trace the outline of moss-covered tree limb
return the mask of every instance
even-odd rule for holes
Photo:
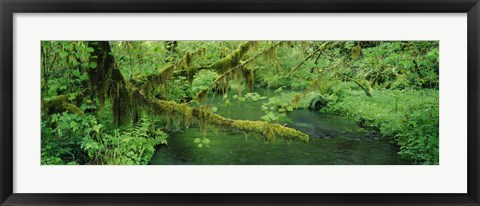
[[[220,127],[220,128],[233,129],[250,133],[254,133],[262,135],[269,141],[273,141],[277,139],[292,141],[299,141],[308,142],[309,136],[297,130],[283,126],[279,124],[274,124],[261,121],[237,120],[228,119],[216,114],[203,112],[201,109],[192,108],[185,104],[178,104],[172,101],[156,100],[146,101],[154,106],[154,111],[158,114],[163,114],[167,113],[171,114],[175,114],[179,116],[190,116],[196,119],[200,119],[205,118],[211,124]]]
[[[257,121],[231,120],[201,109],[192,108],[187,104],[178,104],[170,101],[158,100],[152,98],[146,95],[139,89],[134,86],[123,77],[119,69],[115,67],[115,62],[110,50],[109,42],[94,42],[91,44],[94,49],[99,51],[93,52],[98,56],[91,59],[98,62],[99,67],[95,70],[104,70],[94,72],[99,75],[90,79],[92,85],[99,85],[98,81],[107,82],[100,85],[105,85],[104,92],[97,93],[104,96],[103,98],[109,97],[112,101],[114,122],[117,124],[125,123],[132,119],[139,110],[143,108],[147,108],[159,115],[174,115],[185,120],[190,123],[192,119],[196,119],[201,122],[206,122],[228,129],[234,129],[247,132],[252,132],[261,134],[268,140],[272,141],[278,139],[308,141],[308,135],[291,128],[285,127],[278,124],[273,124]]]
[[[189,79],[191,80],[196,72],[198,68],[194,68],[192,65],[194,59],[203,56],[207,50],[204,48],[200,48],[193,52],[188,52],[180,59],[173,64],[170,64],[162,68],[158,69],[156,73],[150,74],[139,75],[134,77],[131,81],[133,85],[140,88],[149,87],[149,84],[154,84],[158,85],[161,84],[167,80],[169,80],[171,76],[175,73],[179,73],[184,72]]]
[[[165,80],[170,78],[173,74],[184,73],[186,72],[188,77],[191,82],[195,73],[200,70],[207,69],[211,69],[216,71],[221,74],[227,70],[238,65],[242,57],[248,52],[250,48],[254,47],[258,42],[252,41],[241,43],[236,50],[225,57],[219,60],[214,62],[207,66],[197,68],[192,66],[192,62],[195,57],[203,56],[206,52],[204,48],[199,49],[192,53],[187,52],[187,54],[174,64],[165,66],[164,68],[159,69],[157,73],[145,75],[137,76],[132,79],[132,83],[137,87],[142,87],[147,86],[152,83],[157,84],[157,85],[163,83],[158,80]]]
[[[140,87],[143,85],[146,85],[152,82],[159,83],[158,80],[164,80],[171,77],[172,73],[179,73],[185,71],[184,69],[185,67],[187,72],[189,72],[189,76],[193,77],[194,73],[199,70],[206,69],[211,69],[216,71],[221,74],[230,69],[236,66],[240,63],[241,58],[248,52],[248,50],[258,43],[254,41],[249,41],[247,42],[241,43],[237,49],[225,57],[219,60],[214,62],[207,66],[198,68],[195,68],[191,66],[194,57],[201,56],[206,52],[204,48],[199,49],[192,53],[186,52],[188,53],[173,65],[167,65],[166,67],[159,69],[157,73],[145,75],[138,76],[133,78],[132,82],[135,86]]]
[[[210,87],[204,88],[198,92],[197,93],[193,99],[198,101],[201,99],[207,94],[209,90],[217,85],[218,85],[223,81],[228,81],[228,76],[232,74],[236,71],[240,69],[243,75],[247,85],[252,91],[253,87],[253,70],[249,69],[248,70],[245,66],[262,55],[268,52],[270,52],[275,48],[281,44],[283,42],[278,42],[280,43],[275,43],[271,46],[263,50],[246,60],[241,62],[237,65],[236,66],[224,71],[224,72],[219,75],[210,85]],[[226,85],[228,88],[228,83]]]
[[[259,43],[255,41],[249,41],[239,45],[239,46],[235,51],[223,58],[211,64],[208,68],[209,68],[216,71],[221,74],[225,72],[227,70],[232,68],[236,66],[240,63],[241,58],[249,51],[249,49],[254,47]]]
[[[52,114],[65,112],[65,111],[76,114],[81,115],[83,115],[83,111],[74,104],[68,101],[69,95],[59,95],[46,100],[42,100],[41,105],[41,110],[45,112],[50,115]]]

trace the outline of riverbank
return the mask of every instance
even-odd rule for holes
[[[276,108],[277,113],[279,108],[283,108],[292,105],[294,97],[298,95],[302,98],[293,109],[312,108],[312,100],[320,101],[319,111],[326,113],[336,114],[349,117],[356,121],[362,127],[375,130],[385,139],[400,147],[399,155],[404,159],[416,164],[438,164],[439,162],[439,91],[434,89],[410,90],[392,90],[388,89],[372,90],[369,96],[362,90],[350,83],[342,83],[332,87],[327,94],[321,94],[318,92],[307,92],[285,91],[278,95],[269,99],[268,106]]]

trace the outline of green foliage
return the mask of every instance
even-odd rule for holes
[[[92,135],[92,130],[91,125],[98,126],[94,117],[92,116],[86,116],[86,117],[70,113],[64,112],[60,114],[56,113],[42,120],[41,128],[42,136],[42,150],[41,154],[42,158],[42,164],[85,164],[88,160],[84,151],[80,149],[80,144],[83,136],[88,136]]]
[[[269,122],[284,122],[289,121],[287,117],[287,113],[299,108],[308,108],[309,105],[312,99],[318,93],[314,92],[303,93],[301,92],[291,91],[285,92],[282,88],[282,91],[279,95],[269,98],[268,102],[262,104],[261,109],[267,114],[261,117],[264,121]]]
[[[245,94],[245,96],[238,98],[242,101],[247,102],[252,102],[262,100],[268,98],[263,96],[262,96],[259,94],[255,92],[253,93],[249,93]]]
[[[400,146],[400,150],[399,154],[404,158],[420,164],[439,164],[439,158],[438,148],[439,140],[439,121],[438,90],[385,90],[386,89],[372,92],[372,97],[363,96],[360,91],[349,90],[345,90],[343,97],[330,97],[330,102],[323,112],[337,113],[349,116],[353,118],[362,126],[375,129],[387,139],[391,140]]]
[[[91,116],[82,116],[65,112],[61,114],[57,113],[42,121],[42,164],[48,165],[55,164],[61,165],[68,164],[124,164],[129,165],[147,164],[151,157],[155,151],[155,146],[161,144],[167,144],[167,134],[158,129],[152,132],[150,122],[144,117],[133,127],[124,131],[116,130],[111,134],[103,132],[104,125],[97,123],[95,117]]]
[[[42,164],[147,164],[158,144],[167,144],[167,134],[161,130],[170,131],[172,119],[176,130],[186,129],[189,125],[200,127],[204,134],[211,123],[213,115],[219,123],[236,129],[255,130],[271,140],[285,134],[278,134],[277,130],[287,130],[284,126],[266,123],[288,122],[287,113],[297,109],[315,107],[318,101],[322,112],[335,113],[352,117],[362,126],[376,130],[383,136],[399,146],[401,157],[419,164],[438,164],[438,127],[439,41],[296,41],[282,42],[260,41],[256,42],[234,41],[114,41],[107,43],[112,48],[108,56],[113,56],[114,61],[108,69],[101,59],[102,49],[94,42],[70,41],[42,41],[42,69]],[[238,122],[215,116],[216,109],[200,99],[208,95],[222,95],[229,109],[232,99],[239,104],[247,104],[267,98],[251,90],[254,86],[275,89],[272,97],[262,104],[263,122]],[[194,139],[198,149],[209,147],[210,141],[204,137]],[[295,130],[288,130],[293,136],[308,140],[308,136]],[[158,101],[178,103],[161,105],[162,111],[150,104]],[[56,105],[46,102],[53,99],[59,100]],[[117,123],[126,118],[121,128]],[[178,127],[183,120],[185,128]],[[103,85],[94,88],[90,85]],[[141,114],[152,115],[147,118]]]
[[[196,138],[194,139],[194,143],[198,145],[196,146],[200,149],[205,147],[209,147],[210,140],[204,137],[200,138]]]
[[[206,88],[210,88],[215,79],[219,76],[218,75],[216,72],[209,70],[201,70],[196,74],[194,79],[192,83],[191,90],[192,94],[196,94],[202,90]]]
[[[88,155],[96,164],[119,165],[143,165],[148,163],[155,151],[155,146],[161,144],[167,144],[167,134],[158,129],[152,132],[151,129],[151,122],[146,118],[142,118],[139,122],[132,127],[122,131],[122,130],[115,129],[112,134],[105,134],[100,138],[93,138],[89,136],[84,137],[81,143],[81,148],[87,151]],[[100,132],[101,127],[94,128],[97,134]]]
[[[355,69],[351,70],[356,72],[357,79],[361,76],[366,79],[372,84],[387,88],[398,89],[438,88],[439,61],[438,46],[438,42],[384,42],[375,47],[371,47],[362,49],[363,57],[348,64]]]

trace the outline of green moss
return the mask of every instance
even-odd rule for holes
[[[194,122],[193,119],[201,127],[202,132],[207,132],[208,126],[213,125],[222,128],[243,131],[249,133],[253,133],[263,135],[267,141],[274,141],[278,139],[289,141],[297,141],[308,142],[309,136],[297,130],[283,126],[279,124],[273,124],[261,121],[235,120],[229,119],[212,113],[211,106],[206,105],[202,106],[197,109],[193,108],[186,104],[178,104],[171,101],[156,100],[151,102],[157,114],[165,115],[166,114],[177,117],[184,118],[185,122]]]
[[[253,41],[249,41],[249,42],[242,43],[235,51],[223,58],[211,64],[210,68],[222,74],[223,73],[227,70],[232,68],[238,65],[240,61],[241,58],[248,52],[250,48],[254,47],[257,43]]]
[[[360,44],[357,45],[353,47],[352,48],[352,58],[357,59],[359,58],[361,50]]]
[[[61,95],[45,100],[41,102],[41,110],[50,115],[53,114],[57,113],[61,113],[65,111],[76,114],[81,115],[83,115],[83,111],[78,107],[74,104],[70,103],[68,100],[69,95]]]
[[[260,134],[265,137],[266,141],[274,141],[278,139],[289,141],[299,141],[308,142],[309,136],[303,133],[291,128],[285,127],[279,124],[273,124],[265,122],[259,121],[237,120],[233,120],[224,118],[218,115],[212,115],[211,121],[216,125],[247,132]]]
[[[159,87],[159,85],[163,86],[168,93],[169,87],[168,82],[172,77],[175,73],[182,72],[186,72],[185,76],[186,75],[190,82],[193,81],[194,76],[198,69],[198,68],[193,67],[193,59],[203,56],[205,53],[205,49],[201,48],[193,52],[187,52],[185,56],[180,59],[175,63],[164,67],[160,69],[156,73],[150,74],[137,75],[131,80],[134,86],[143,89],[148,96],[154,96],[156,91]]]
[[[292,103],[294,107],[298,107],[299,104],[301,100],[301,96],[300,94],[296,94],[292,99]]]
[[[253,70],[245,67],[243,68],[242,69],[243,77],[248,88],[249,92],[253,92],[254,81]]]

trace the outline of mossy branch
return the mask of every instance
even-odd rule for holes
[[[365,92],[367,96],[371,97],[371,93],[370,93],[368,88],[367,88],[361,84],[356,80],[344,74],[340,74],[343,76],[347,79],[350,80],[356,84]]]
[[[253,87],[253,79],[252,72],[254,71],[246,69],[245,66],[262,55],[265,54],[281,44],[283,43],[281,42],[277,43],[275,43],[271,46],[261,51],[255,55],[246,60],[242,62],[236,66],[227,70],[222,73],[211,83],[209,87],[206,87],[201,90],[196,94],[194,99],[192,100],[196,100],[198,101],[208,93],[208,90],[214,87],[220,83],[220,82],[225,80],[227,77],[238,69],[242,69],[242,73],[244,74],[246,82],[249,87]]]
[[[193,60],[204,55],[207,49],[204,48],[200,48],[193,52],[187,52],[183,57],[173,64],[171,64],[157,70],[157,72],[152,74],[138,75],[131,80],[133,84],[137,87],[143,88],[149,86],[149,84],[154,84],[159,85],[169,80],[171,76],[175,73],[181,72],[183,71],[187,71],[189,77],[193,77],[193,75],[197,69],[192,66]]]
[[[319,45],[319,48],[312,52],[299,63],[291,69],[290,74],[289,72],[290,77],[293,73],[294,72],[308,60],[312,57],[319,52],[321,52],[325,50],[328,43],[329,42],[327,42],[323,43],[320,47]]]
[[[199,57],[205,55],[206,51],[206,48],[197,49],[194,53],[186,52],[188,53],[174,64],[166,66],[158,70],[158,72],[153,74],[141,75],[135,77],[131,80],[134,85],[139,88],[144,88],[150,90],[152,89],[152,85],[160,85],[165,83],[172,75],[182,73],[187,73],[186,75],[191,83],[193,77],[197,71],[204,69],[211,69],[216,71],[221,74],[230,69],[237,66],[240,62],[240,59],[248,52],[250,48],[254,47],[258,42],[252,41],[241,43],[235,51],[223,58],[205,67],[201,67],[197,68],[192,66],[193,60],[195,57]]]
[[[216,71],[220,74],[222,74],[229,69],[230,69],[237,66],[240,62],[241,58],[249,51],[249,49],[257,45],[259,43],[255,41],[249,41],[239,45],[239,46],[235,51],[223,58],[211,64],[208,68]]]
[[[289,141],[299,141],[308,142],[309,136],[297,130],[283,126],[279,124],[274,124],[261,121],[237,120],[228,119],[216,114],[211,113],[207,115],[199,109],[192,108],[185,104],[178,104],[171,101],[157,100],[147,101],[152,104],[153,104],[155,113],[162,115],[166,113],[173,114],[180,116],[190,116],[197,119],[207,118],[206,121],[211,124],[222,128],[233,129],[246,132],[259,134],[265,137],[267,141],[272,141],[279,139]]]
[[[202,69],[212,69],[216,71],[221,74],[227,70],[238,65],[240,60],[243,56],[250,48],[257,43],[253,41],[249,41],[241,44],[235,51],[223,58],[213,63],[206,67],[194,68],[192,65],[193,58],[196,57],[203,56],[206,52],[205,48],[197,49],[194,53],[186,52],[188,53],[174,64],[166,66],[158,70],[158,72],[153,74],[141,75],[137,76],[132,79],[132,83],[137,87],[141,87],[148,86],[148,84],[161,84],[163,80],[167,80],[175,73],[185,72],[185,67],[189,77],[193,77],[194,73]]]

